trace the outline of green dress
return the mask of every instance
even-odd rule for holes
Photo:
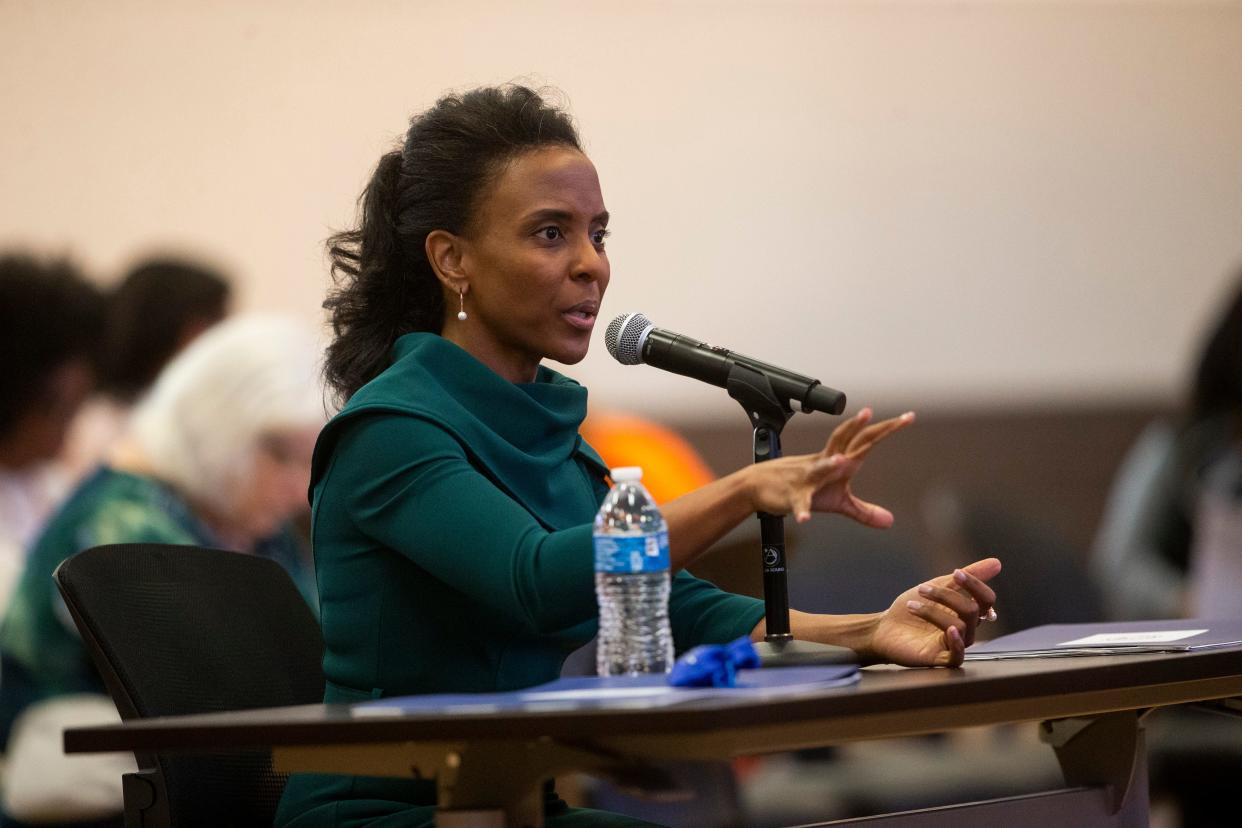
[[[391,367],[359,391],[323,431],[316,448],[312,474],[313,542],[325,645],[326,702],[351,702],[418,693],[506,691],[556,679],[566,655],[589,640],[596,630],[591,521],[607,489],[605,464],[577,433],[586,412],[586,389],[544,366],[531,384],[511,384],[450,342],[434,334],[414,333],[398,339]],[[287,827],[430,824],[435,802],[434,781],[301,774],[291,779],[275,824]],[[726,593],[684,571],[673,578],[669,615],[678,650],[748,634],[763,617],[762,601]],[[551,826],[608,820],[607,815],[569,810],[552,796],[547,811]]]
[[[62,695],[79,692],[106,693],[54,585],[51,574],[62,561],[85,548],[112,543],[158,543],[226,548],[209,527],[198,519],[181,496],[156,479],[101,466],[81,483],[54,514],[31,549],[0,628],[0,745],[6,744],[12,722],[28,704]],[[284,566],[314,609],[315,605],[313,574],[304,563],[300,546],[290,533],[282,532],[256,546],[254,552],[272,558]]]

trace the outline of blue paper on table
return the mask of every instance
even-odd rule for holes
[[[356,716],[406,714],[468,714],[521,711],[552,711],[605,709],[654,709],[702,699],[744,698],[749,700],[801,695],[857,682],[860,674],[856,665],[821,666],[738,670],[736,688],[670,686],[664,674],[609,677],[571,677],[518,691],[498,693],[433,694],[388,698],[352,705],[351,712]]]
[[[974,645],[966,651],[965,660],[982,660],[1058,656],[1102,655],[1169,652],[1187,652],[1242,644],[1242,619],[1187,619],[1048,625],[1039,626]]]

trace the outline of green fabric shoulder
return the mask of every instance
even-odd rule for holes
[[[65,682],[70,674],[77,675],[82,664],[82,649],[75,632],[66,626],[67,619],[51,577],[60,562],[80,551],[98,545],[123,542],[153,542],[179,544],[204,544],[210,539],[206,530],[171,493],[153,481],[104,467],[84,481],[50,522],[31,549],[24,570],[11,599],[0,632],[0,650],[55,686]]]
[[[582,523],[579,511],[566,508],[566,490],[580,487],[580,464],[602,483],[609,469],[599,456],[576,432],[586,413],[587,391],[580,384],[542,365],[534,382],[515,385],[504,380],[461,348],[433,333],[411,333],[400,338],[394,347],[394,362],[388,369],[357,392],[325,428],[317,443],[312,467],[311,497],[326,471],[341,435],[357,418],[386,413],[400,414],[422,420],[449,434],[461,445],[476,468],[485,469],[492,481],[550,528],[559,529]]]

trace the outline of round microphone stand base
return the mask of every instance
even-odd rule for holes
[[[791,639],[780,641],[765,641],[755,645],[762,668],[854,664],[858,663],[858,655],[850,648]]]

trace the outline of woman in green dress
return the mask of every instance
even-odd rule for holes
[[[326,377],[345,405],[319,437],[312,469],[313,539],[325,644],[326,702],[349,702],[416,693],[512,690],[555,679],[566,655],[592,637],[596,626],[590,522],[607,488],[605,465],[577,433],[586,411],[586,389],[542,364],[545,358],[572,365],[584,359],[610,276],[606,247],[608,217],[596,173],[568,117],[528,89],[512,85],[448,96],[412,121],[402,146],[384,155],[361,200],[359,226],[329,241],[337,286],[327,301],[336,337],[327,352]],[[854,497],[849,482],[874,444],[914,420],[911,414],[872,425],[867,409],[837,428],[822,452],[750,466],[665,505],[673,572],[670,613],[677,650],[764,632],[762,601],[723,592],[684,569],[725,533],[759,510],[808,520],[813,511],[836,512],[876,528],[892,523],[889,511]],[[990,558],[901,595],[887,611],[859,617],[792,613],[795,637],[852,647],[866,661],[955,666],[995,597],[984,582],[1000,569]],[[421,825],[433,820],[434,782],[305,774],[291,779],[276,824],[288,826]],[[567,808],[550,790],[544,807],[549,825],[610,824],[619,817]]]

